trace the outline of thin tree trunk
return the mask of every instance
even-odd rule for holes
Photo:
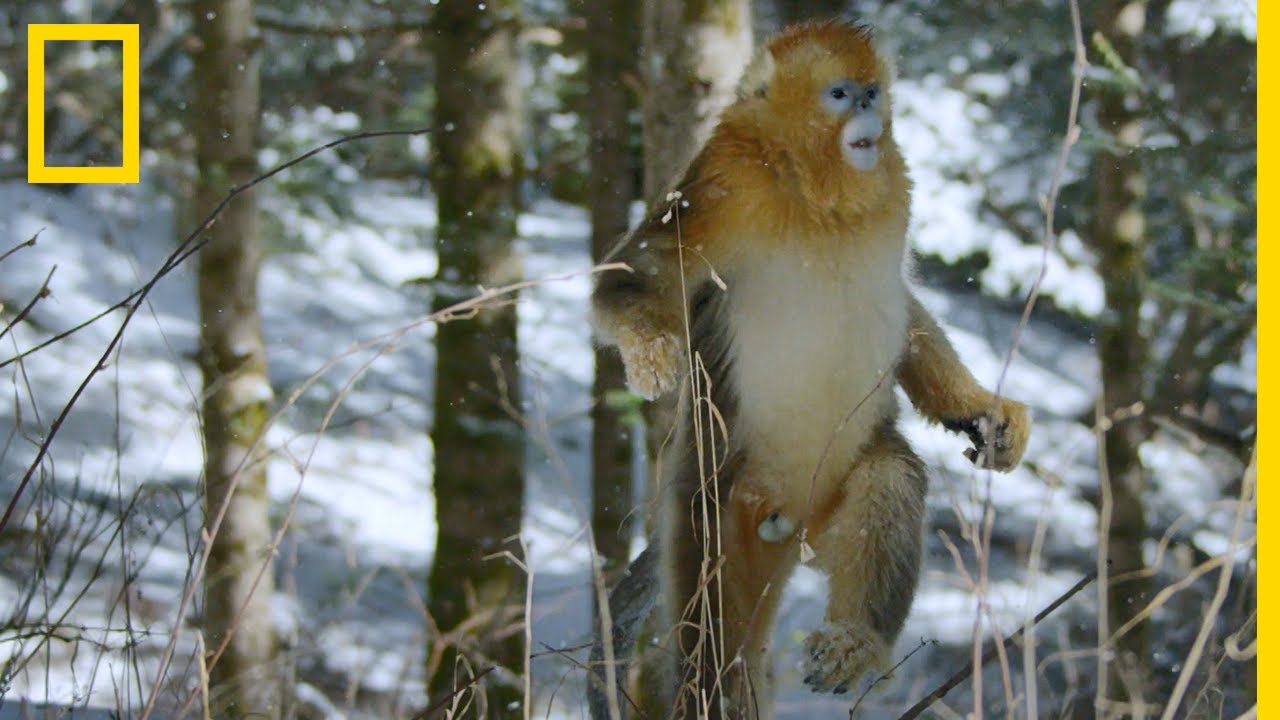
[[[198,289],[201,323],[200,362],[204,380],[202,419],[205,449],[205,523],[208,528],[225,503],[225,518],[213,539],[205,580],[204,626],[210,651],[233,634],[226,650],[210,674],[218,715],[226,717],[277,717],[280,707],[274,662],[275,642],[270,609],[272,591],[269,503],[263,458],[249,452],[264,430],[271,394],[257,303],[257,279],[260,262],[257,193],[248,190],[227,207],[208,233],[208,242],[198,258]],[[259,112],[259,75],[254,0],[199,0],[194,7],[194,29],[201,47],[194,53],[196,87],[193,122],[197,143],[196,206],[201,214],[212,209],[231,187],[245,183],[256,174],[256,136]]]
[[[709,136],[721,110],[732,100],[735,86],[752,52],[752,27],[751,4],[745,0],[645,0],[643,23],[643,62],[646,93],[643,104],[645,164],[644,169],[644,198],[651,203],[660,200]]]
[[[1109,541],[1104,549],[1108,562],[1107,623],[1112,633],[1131,619],[1145,606],[1151,587],[1147,579],[1116,580],[1144,567],[1142,548],[1147,532],[1143,501],[1144,475],[1138,448],[1150,433],[1146,417],[1136,408],[1144,398],[1144,373],[1150,354],[1141,319],[1141,308],[1146,295],[1144,180],[1139,160],[1134,151],[1142,139],[1142,117],[1131,108],[1123,91],[1105,90],[1099,95],[1098,123],[1115,138],[1118,151],[1100,153],[1096,160],[1097,197],[1092,242],[1099,256],[1098,268],[1104,283],[1107,309],[1098,331],[1098,349],[1102,375],[1103,411],[1113,422],[1104,436],[1105,481],[1111,486],[1112,510],[1106,529]],[[1120,639],[1104,676],[1098,678],[1104,698],[1128,705],[1142,699],[1148,676],[1147,627],[1143,622]],[[1146,1],[1110,0],[1097,6],[1097,24],[1126,64],[1133,67],[1145,24]]]
[[[643,195],[648,206],[660,203],[709,136],[722,110],[732,101],[738,80],[751,57],[753,41],[751,3],[747,0],[645,0],[643,5],[641,66],[645,92],[642,103],[644,154]],[[644,410],[649,468],[646,497],[654,499],[662,466],[661,455],[676,419],[677,395],[673,393],[647,405]],[[671,689],[667,658],[651,652],[641,670],[639,701],[641,716],[663,717],[672,699],[662,692]],[[646,535],[655,542],[656,517],[646,514]],[[669,638],[671,628],[654,628],[658,637]]]
[[[519,627],[525,576],[512,561],[483,558],[506,549],[520,556],[519,546],[509,540],[521,530],[524,443],[521,425],[513,415],[520,407],[516,310],[511,303],[438,326],[433,441],[435,452],[434,486],[438,527],[435,556],[429,580],[429,608],[438,627],[447,632],[470,618],[485,617],[472,638],[483,657],[521,672],[524,648]],[[436,243],[440,269],[435,289],[437,310],[474,294],[477,286],[496,287],[520,280],[522,269],[514,247],[520,136],[519,72],[516,54],[518,0],[490,0],[485,3],[446,2],[436,8],[432,26],[436,74],[436,124],[453,129],[436,137],[432,180],[437,196],[439,223]],[[435,696],[467,683],[467,673],[455,663],[458,654],[450,649],[429,686]],[[521,699],[520,690],[485,681],[488,717],[509,716],[508,705]],[[483,670],[471,656],[472,671]]]
[[[1240,637],[1237,642],[1240,647],[1247,647],[1250,643],[1250,637],[1256,643],[1257,631],[1256,617],[1258,604],[1257,548],[1255,544],[1252,567],[1254,571],[1241,580],[1250,591],[1242,593],[1241,602],[1242,606],[1237,613],[1235,627],[1244,627],[1250,617],[1254,617],[1253,632],[1240,632]],[[1256,705],[1258,696],[1257,657],[1255,652],[1253,657],[1238,661],[1246,664],[1242,671],[1245,706]],[[1248,462],[1242,482],[1252,486],[1252,515],[1257,518],[1257,452],[1256,444],[1251,450]]]
[[[600,263],[628,229],[629,207],[637,192],[630,150],[629,113],[634,104],[631,90],[626,86],[627,76],[635,73],[635,57],[638,47],[638,8],[632,0],[587,0],[584,4],[587,28],[588,84],[587,110],[591,180],[588,199],[592,225],[591,245],[593,262]],[[598,347],[595,353],[592,417],[592,526],[597,549],[610,568],[627,561],[629,532],[622,526],[629,514],[631,501],[632,435],[621,409],[608,403],[608,395],[625,390],[623,367],[615,349]]]
[[[720,112],[733,100],[736,85],[752,53],[751,3],[745,0],[645,0],[643,17],[642,58],[645,93],[642,104],[644,148],[644,199],[649,206],[661,202],[713,130]],[[650,464],[650,492],[654,489],[662,447],[667,440],[675,418],[676,399],[673,394],[645,406],[646,438]]]

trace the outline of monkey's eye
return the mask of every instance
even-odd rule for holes
[[[855,96],[859,90],[850,80],[842,80],[826,87],[821,98],[823,107],[828,111],[834,114],[845,114],[852,108]]]
[[[873,101],[877,98],[878,94],[878,89],[875,85],[866,89],[865,95],[867,99]]]

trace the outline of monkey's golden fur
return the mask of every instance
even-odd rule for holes
[[[664,594],[678,665],[673,709],[676,716],[770,716],[770,674],[766,648],[780,591],[804,547],[831,580],[826,624],[808,638],[807,682],[816,690],[844,692],[869,669],[883,668],[910,606],[919,570],[926,492],[924,467],[897,431],[893,385],[898,381],[924,417],[970,435],[978,447],[974,462],[1004,470],[1018,463],[1030,430],[1024,406],[983,390],[960,362],[935,322],[912,295],[902,273],[911,189],[904,162],[893,137],[888,92],[892,71],[861,26],[833,21],[798,25],[775,37],[745,77],[740,99],[723,113],[719,124],[672,194],[620,245],[615,258],[633,269],[603,274],[592,297],[601,338],[620,347],[632,387],[651,397],[683,384],[689,389],[659,492],[663,513]]]

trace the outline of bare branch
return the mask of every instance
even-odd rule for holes
[[[984,665],[1016,642],[1029,630],[1042,621],[1059,607],[1097,578],[1097,572],[1093,570],[1037,614],[1032,621],[1004,639],[1000,644],[989,640],[986,651],[982,654],[980,664]],[[939,700],[973,673],[975,669],[971,663],[967,663],[926,697],[918,702],[900,716],[897,720],[911,720],[919,716],[935,702]]]
[[[423,31],[430,21],[426,18],[407,20],[399,20],[383,24],[367,25],[350,25],[345,23],[317,24],[292,23],[282,18],[260,15],[256,19],[257,25],[263,29],[289,35],[309,35],[333,38],[350,37],[362,37]]]
[[[1256,451],[1243,477],[1228,547],[1223,554],[1224,561],[1213,597],[1205,611],[1202,622],[1191,649],[1182,664],[1182,668],[1160,720],[1172,720],[1180,705],[1199,663],[1210,635],[1215,627],[1215,621],[1229,592],[1237,551],[1241,546],[1241,536],[1248,511],[1255,501],[1254,488],[1257,479]]]
[[[56,265],[50,269],[41,286],[27,304],[0,332],[0,338],[2,338],[15,326],[23,320],[40,300],[50,296],[49,285],[50,280],[57,267]],[[4,526],[0,524],[0,529]]]
[[[4,530],[16,509],[18,502],[69,414],[94,378],[106,365],[109,358],[123,338],[124,333],[141,303],[160,280],[201,249],[209,240],[201,236],[213,223],[225,208],[239,195],[282,172],[334,147],[359,140],[391,136],[412,136],[436,132],[437,127],[408,130],[373,131],[344,136],[295,157],[256,177],[244,185],[231,188],[228,193],[199,225],[184,239],[145,285],[126,299],[128,309],[126,315],[106,348],[51,425],[39,448],[38,452],[21,479],[0,520],[0,533]],[[0,364],[0,368],[14,361],[17,357]]]
[[[849,711],[849,718],[854,718],[858,709],[864,700],[878,684],[891,678],[895,672],[913,656],[922,649],[929,645],[938,645],[938,639],[928,640],[922,638],[917,646],[908,653],[888,670],[879,676],[874,680],[865,688]]]
[[[1078,2],[1071,0],[1070,7],[1074,41],[1074,57],[1072,65],[1071,95],[1065,134],[1060,149],[1048,191],[1042,199],[1042,209],[1045,219],[1041,240],[1043,249],[1040,269],[1025,302],[1023,312],[1015,329],[996,385],[995,394],[999,398],[1010,365],[1039,296],[1042,284],[1048,270],[1048,256],[1056,243],[1055,210],[1071,150],[1081,137],[1078,118],[1084,73],[1088,65]]]
[[[413,716],[411,720],[425,720],[442,711],[448,706],[461,694],[476,684],[487,675],[495,670],[497,666],[491,666],[470,677],[468,682],[456,688],[447,695]]]
[[[2,262],[18,251],[24,248],[31,247],[35,245],[40,234],[43,232],[44,228],[41,228],[29,239],[16,245],[0,254],[0,262]]]

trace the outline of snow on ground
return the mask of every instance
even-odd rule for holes
[[[305,677],[326,687],[331,702],[358,684],[364,696],[419,700],[424,632],[420,608],[435,532],[431,487],[430,394],[434,372],[433,327],[417,326],[430,302],[414,279],[433,276],[434,203],[396,184],[373,183],[353,189],[350,214],[342,217],[268,192],[263,201],[291,238],[274,238],[260,278],[263,326],[280,416],[270,432],[269,482],[275,520],[294,514],[282,551],[275,610]],[[88,557],[103,556],[106,571],[92,583],[83,560],[72,568],[73,587],[88,589],[65,621],[92,629],[105,626],[122,588],[133,598],[141,679],[130,675],[121,633],[99,633],[109,651],[55,644],[14,678],[9,698],[112,707],[117,686],[137,705],[172,627],[200,519],[197,491],[201,457],[196,411],[201,377],[191,358],[197,335],[192,266],[183,266],[164,279],[134,319],[120,351],[75,406],[27,497],[55,515],[115,509],[137,490],[146,499],[127,529],[128,552],[109,530],[87,540]],[[984,627],[1009,632],[1094,566],[1096,513],[1089,501],[1097,482],[1093,433],[1075,419],[1089,412],[1096,389],[1096,360],[1088,343],[1038,319],[1030,325],[1004,379],[1005,392],[1032,404],[1036,421],[1026,464],[1006,476],[976,472],[962,456],[964,443],[906,412],[904,430],[932,470],[927,568],[896,654],[902,658],[925,638],[941,644],[917,653],[865,707],[874,715],[920,694],[967,657],[978,598],[959,576],[947,542],[974,568],[960,520],[976,518],[989,498],[996,515]],[[555,278],[523,292],[519,308],[524,402],[530,423],[525,529],[534,581],[534,649],[575,646],[587,638],[590,609],[589,553],[584,531],[589,508],[589,408],[592,358],[585,314],[589,289],[586,216],[581,209],[543,201],[519,220],[527,278]],[[0,217],[9,218],[5,244],[40,233],[37,247],[21,250],[0,264],[0,297],[7,320],[33,294],[53,265],[52,293],[3,341],[0,362],[113,305],[149,276],[175,242],[172,204],[152,188],[79,187],[65,196],[11,182],[0,186]],[[119,311],[8,368],[0,427],[23,429],[0,444],[0,497],[10,497],[35,452],[36,443],[100,353],[124,314]],[[786,588],[776,636],[780,716],[846,718],[852,700],[808,694],[797,672],[800,640],[821,619],[824,583],[820,575],[803,568]],[[1204,478],[1223,473],[1169,441],[1144,448],[1144,459],[1161,478],[1153,504],[1157,518],[1191,515],[1185,530],[1209,545],[1225,543],[1231,508],[1203,514],[1221,489]],[[920,291],[924,302],[939,315],[966,364],[989,386],[999,379],[1017,317],[984,299]],[[534,661],[539,714],[580,718],[580,671],[553,655]],[[38,518],[27,513],[19,531],[0,538],[0,617],[7,616],[21,597]],[[1087,592],[1062,611],[1041,639],[1060,651],[1093,612]],[[1039,527],[1045,530],[1040,573],[1027,571],[1028,548]],[[286,398],[324,368],[315,385],[286,407]],[[191,633],[183,632],[177,657],[193,652]],[[321,419],[341,395],[331,423],[319,434]],[[351,717],[378,715],[367,707],[346,709]],[[0,657],[23,646],[0,640]]]

